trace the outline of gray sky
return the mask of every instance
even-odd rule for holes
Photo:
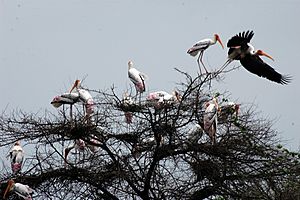
[[[87,76],[83,85],[93,89],[105,89],[114,84],[121,93],[131,86],[127,76],[127,60],[132,60],[139,70],[148,75],[147,87],[148,91],[162,90],[171,91],[175,87],[175,83],[185,79],[172,68],[177,67],[195,76],[198,69],[195,58],[189,56],[186,52],[188,48],[200,39],[212,37],[213,33],[218,33],[225,44],[229,38],[241,31],[248,30],[253,30],[255,34],[251,42],[257,49],[262,49],[272,55],[276,62],[265,60],[279,72],[292,75],[293,79],[291,84],[284,86],[263,79],[251,74],[242,68],[228,74],[223,82],[213,85],[221,91],[227,90],[232,93],[232,99],[247,104],[255,102],[262,115],[276,120],[274,127],[280,131],[282,139],[286,140],[287,147],[297,150],[300,144],[300,136],[299,132],[300,124],[297,103],[300,96],[299,85],[300,68],[298,62],[300,26],[298,21],[300,17],[299,11],[300,1],[296,0],[275,1],[271,0],[256,0],[238,1],[234,0],[218,1],[209,0],[205,1],[194,0],[186,1],[171,0],[167,1],[117,0],[72,0],[0,0],[0,87],[1,93],[0,110],[11,110],[17,108],[30,112],[41,112],[46,109],[55,112],[57,111],[49,104],[53,97],[69,89],[75,79]],[[204,60],[209,62],[211,68],[216,68],[225,62],[227,55],[227,49],[223,51],[218,44],[206,50]]]

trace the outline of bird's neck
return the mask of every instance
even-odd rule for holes
[[[215,35],[212,39],[212,44],[216,44],[217,40],[216,36]]]

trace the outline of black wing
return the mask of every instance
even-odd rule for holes
[[[143,75],[139,75],[142,81],[143,89],[142,93],[143,92],[145,92],[145,77]]]
[[[250,72],[255,74],[261,77],[263,77],[275,82],[282,84],[286,84],[290,82],[291,81],[291,77],[287,75],[282,75],[274,70],[274,69],[262,60],[258,55],[253,55],[249,54],[242,58],[241,57],[240,61],[244,68],[245,68]]]
[[[252,38],[254,34],[254,32],[248,30],[247,32],[243,31],[245,32],[240,32],[240,33],[234,36],[230,39],[229,39],[227,43],[227,47],[232,47],[241,46],[241,45],[249,43]]]

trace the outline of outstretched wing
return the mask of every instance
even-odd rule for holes
[[[267,78],[269,80],[276,82],[280,84],[286,84],[290,82],[291,81],[291,77],[287,75],[282,75],[276,71],[270,66],[261,59],[258,55],[253,55],[249,54],[244,57],[245,58],[240,59],[241,64],[250,72],[255,74],[261,77]]]
[[[232,47],[241,46],[250,42],[250,41],[254,35],[254,32],[248,30],[247,32],[243,31],[245,32],[240,32],[240,33],[234,36],[230,39],[229,39],[227,43],[227,47]]]

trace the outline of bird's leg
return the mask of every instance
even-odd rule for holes
[[[139,106],[141,106],[141,91],[139,94]]]
[[[67,165],[67,157],[69,153],[75,146],[75,144],[69,146],[65,149],[64,150],[64,154],[65,168]]]
[[[72,125],[73,120],[72,111],[72,103],[70,106],[70,122]]]
[[[232,59],[228,59],[221,67],[218,71],[218,72],[222,72],[233,60]]]
[[[206,72],[207,75],[208,73],[208,71],[205,66],[202,59],[203,57],[204,51],[200,52],[200,56],[199,54],[200,58],[200,61],[204,68]]]
[[[83,107],[83,112],[84,119],[85,121],[86,112],[86,108],[85,110],[86,106],[85,108],[86,103],[85,103],[81,106]]]
[[[211,88],[212,75],[211,76],[209,80],[209,91]]]
[[[135,102],[137,100],[138,92],[138,90],[135,86],[136,91],[135,98]]]
[[[200,77],[202,74],[201,68],[200,64],[200,61],[201,51],[197,59],[197,61],[200,73]]]

